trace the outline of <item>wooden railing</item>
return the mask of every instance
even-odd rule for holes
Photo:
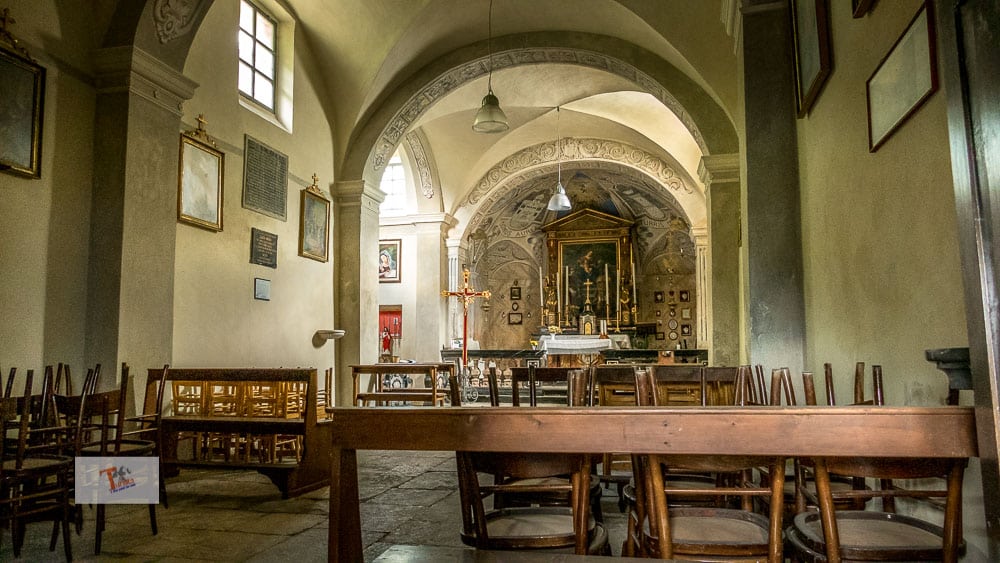
[[[549,407],[447,408],[330,408],[332,434],[328,555],[330,562],[363,562],[359,509],[356,450],[407,450],[602,453],[606,451],[633,453],[805,456],[974,457],[978,455],[973,408],[951,407],[702,407],[645,408],[629,407],[560,408]]]

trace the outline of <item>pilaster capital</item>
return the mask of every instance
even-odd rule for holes
[[[693,227],[690,229],[690,233],[695,243],[695,247],[707,247],[709,240],[709,231],[707,227],[701,226],[703,227]]]
[[[707,186],[713,183],[730,182],[738,182],[740,178],[740,156],[737,152],[728,154],[714,155],[703,156],[699,162],[698,171],[699,179]]]
[[[198,84],[167,64],[135,46],[127,45],[100,49],[95,52],[95,81],[98,93],[108,93],[125,92],[136,95],[178,116],[183,116],[183,102],[193,97]]]

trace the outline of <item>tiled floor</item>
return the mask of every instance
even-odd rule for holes
[[[83,533],[72,537],[74,558],[79,561],[251,561],[255,562],[292,561],[299,563],[327,560],[328,488],[284,501],[270,481],[254,472],[183,470],[180,476],[168,480],[169,509],[158,508],[159,535],[151,535],[146,506],[110,505],[101,556],[93,556],[94,536],[93,509],[86,507]],[[459,532],[461,525],[454,452],[359,452],[359,478],[365,560],[371,561],[393,544],[460,546]],[[2,530],[0,561],[63,561],[61,537],[55,553],[47,551],[51,525],[41,523],[30,525],[20,559],[14,559],[9,531]],[[614,554],[619,553],[624,532],[624,516],[618,512],[614,490],[607,490],[602,504]]]

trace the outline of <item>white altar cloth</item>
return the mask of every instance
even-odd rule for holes
[[[610,339],[601,339],[596,336],[582,335],[558,335],[556,338],[551,335],[544,335],[540,338],[539,347],[544,350],[549,354],[595,354],[605,350],[614,348],[614,342]]]

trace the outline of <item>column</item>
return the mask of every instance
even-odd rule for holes
[[[447,287],[448,291],[456,291],[461,277],[461,260],[462,248],[460,239],[448,239],[446,242],[448,257],[448,270]],[[447,301],[447,315],[446,332],[448,341],[446,346],[451,347],[452,340],[461,336],[460,327],[460,307],[455,298],[449,298]]]
[[[441,212],[410,217],[414,224],[417,262],[421,269],[413,278],[413,306],[411,315],[404,310],[404,322],[407,343],[403,345],[404,357],[411,357],[423,361],[441,361],[440,350],[448,335],[448,311],[451,305],[440,295],[442,290],[449,289],[450,277],[450,255],[447,261],[443,259],[448,251],[445,247],[445,235],[455,224],[454,218]],[[426,296],[437,296],[432,299]],[[447,301],[457,301],[452,298]]]
[[[346,329],[346,335],[337,342],[335,398],[337,406],[350,406],[353,393],[350,364],[375,363],[377,359],[378,282],[377,263],[379,232],[379,205],[385,197],[382,191],[362,180],[335,182],[333,210],[335,233],[334,256],[335,260],[333,286],[336,315],[336,326]]]
[[[128,360],[136,377],[136,387],[145,383],[145,368],[170,362],[172,353],[174,276],[179,140],[183,102],[192,97],[197,85],[176,70],[135,46],[123,46],[98,50],[95,54],[96,88],[97,92],[94,143],[93,199],[91,203],[90,254],[87,287],[87,329],[85,337],[85,360],[88,365],[102,363],[105,383],[114,380],[121,362]]]
[[[774,33],[788,28],[789,15],[787,2],[746,0],[743,11],[743,56],[745,140],[745,217],[746,235],[743,244],[747,333],[746,341],[748,362],[764,364],[765,368],[789,367],[793,373],[801,372],[804,359],[805,323],[799,197],[792,38],[790,33]]]
[[[711,341],[710,334],[712,302],[711,285],[711,269],[708,261],[709,249],[709,233],[707,228],[701,227],[692,227],[691,233],[695,243],[696,255],[695,284],[696,308],[695,328],[696,340],[693,347],[700,349],[709,349],[710,354],[709,359],[711,364]]]
[[[705,186],[708,223],[708,242],[706,250],[707,292],[708,298],[698,312],[705,311],[706,325],[704,333],[699,320],[699,347],[709,347],[709,364],[734,366],[739,364],[739,343],[741,322],[739,292],[739,263],[741,220],[740,207],[739,154],[725,154],[704,156],[699,164],[699,177]],[[700,344],[703,337],[706,344]]]

